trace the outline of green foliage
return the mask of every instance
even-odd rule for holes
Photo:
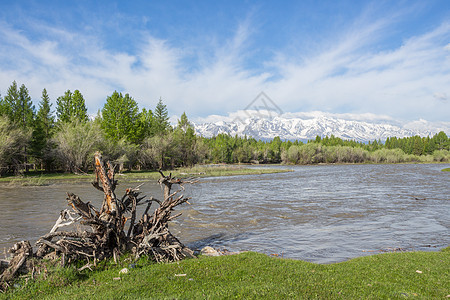
[[[73,94],[68,89],[63,96],[58,97],[56,103],[57,105],[56,110],[56,114],[59,122],[67,123],[76,120],[83,122],[87,122],[88,120],[87,109],[85,103],[84,97],[82,95],[79,90],[75,90]]]
[[[118,165],[120,173],[126,169],[130,170],[138,164],[140,155],[140,149],[139,145],[129,142],[124,139],[116,142],[106,138],[104,138],[100,148],[105,159],[113,162]]]
[[[5,114],[5,105],[4,100],[1,95],[0,93],[0,116],[4,116]]]
[[[273,163],[302,164],[333,163],[359,163],[446,162],[450,161],[450,138],[443,132],[427,137],[418,136],[401,138],[392,137],[387,139],[384,144],[381,140],[364,143],[351,140],[344,140],[333,135],[323,137],[319,136],[305,143],[298,141],[282,141],[278,136],[269,141],[263,141],[252,138],[219,134],[210,138],[199,137],[195,135],[195,128],[189,121],[187,116],[184,112],[173,129],[170,124],[166,105],[159,99],[154,111],[144,108],[140,111],[137,102],[128,94],[123,95],[116,91],[107,98],[103,108],[93,123],[89,121],[85,101],[79,90],[72,92],[68,90],[56,100],[57,127],[53,114],[49,97],[44,88],[37,115],[26,87],[13,81],[5,96],[0,98],[0,115],[8,117],[12,128],[23,128],[24,143],[6,163],[6,170],[12,171],[25,170],[33,165],[48,170],[76,170],[64,163],[62,153],[68,152],[67,141],[75,139],[76,133],[66,128],[66,124],[73,122],[78,126],[82,123],[89,123],[79,137],[85,136],[88,128],[100,126],[96,135],[98,139],[95,147],[102,150],[105,156],[119,164],[122,170],[136,168],[173,168],[181,166],[190,166],[200,163]],[[87,165],[82,164],[81,169],[86,169]],[[68,148],[77,148],[75,143]],[[28,138],[32,131],[32,140]]]
[[[156,135],[152,137],[145,139],[142,145],[141,160],[145,166],[152,168],[159,169],[165,169],[174,165],[175,156],[173,155],[174,151],[175,145],[173,141],[174,137],[174,134],[170,132],[164,135]]]
[[[117,142],[120,140],[124,139],[129,142],[137,142],[139,139],[138,125],[139,127],[139,109],[135,100],[127,94],[123,95],[116,91],[110,96],[108,96],[105,104],[102,110],[102,121],[101,125],[108,139]]]
[[[71,123],[64,123],[60,126],[58,131],[55,135],[54,140],[56,145],[56,155],[61,165],[67,171],[75,173],[82,171],[87,171],[92,161],[93,154],[100,149],[102,142],[102,135],[99,122],[85,122],[75,118]]]
[[[195,152],[195,148],[194,146],[196,142],[195,130],[193,126],[189,121],[185,113],[183,113],[181,117],[178,121],[178,124],[173,133],[174,137],[175,150],[177,159],[176,165],[187,166],[191,166],[200,161]]]
[[[41,275],[34,281],[29,280],[27,285],[24,281],[17,283],[18,288],[12,288],[3,297],[10,299],[27,299],[41,297],[64,299],[117,299],[121,298],[220,299],[398,299],[407,298],[434,299],[444,298],[448,295],[449,267],[448,252],[415,252],[382,254],[358,258],[336,264],[322,265],[301,261],[269,257],[263,254],[248,252],[237,255],[214,257],[202,257],[169,264],[154,264],[142,259],[132,265],[129,261],[123,260],[118,265],[108,264],[91,272],[87,270],[78,273],[75,267],[61,268],[47,275],[47,281]],[[128,268],[128,273],[124,274],[119,273],[122,268]]]
[[[21,128],[10,122],[10,120],[5,116],[0,116],[0,175],[4,174],[10,170],[16,171],[19,169],[19,165],[24,154],[23,151],[30,138],[30,133],[28,130]]]
[[[23,83],[20,87],[18,91],[17,87],[17,83],[14,81],[8,89],[7,94],[3,101],[2,110],[4,115],[8,116],[11,121],[16,124],[23,129],[33,126],[34,117],[35,113],[35,109],[32,103],[28,90]]]
[[[52,155],[52,151],[54,147],[53,143],[51,141],[52,136],[53,138],[55,127],[55,122],[53,114],[51,110],[51,106],[50,99],[45,88],[42,92],[42,96],[41,100],[39,104],[39,108],[36,117],[35,124],[32,135],[31,147],[33,155],[38,162],[42,163],[42,167],[47,170],[51,169],[54,159]]]
[[[155,134],[162,134],[164,133],[171,128],[169,121],[168,112],[166,105],[164,105],[161,98],[160,98],[154,112],[154,116],[155,124],[154,122],[155,130]]]
[[[11,121],[14,121],[14,107],[15,107],[19,97],[17,85],[16,81],[13,81],[13,82],[9,88],[8,87],[7,93],[4,98],[2,102],[2,115],[8,116]]]
[[[27,89],[23,83],[18,90],[17,88],[17,83],[14,81],[8,89],[7,94],[2,101],[2,114],[8,117],[13,126],[21,129],[25,132],[25,136],[29,136],[27,132],[31,131],[34,125],[35,109],[33,105]],[[29,151],[28,142],[22,144],[20,149],[16,149],[16,154],[13,159],[14,169],[16,171],[21,171],[28,168],[28,153]]]
[[[136,134],[136,143],[140,144],[146,138],[154,136],[156,131],[155,126],[155,119],[152,111],[150,110],[147,111],[144,107],[140,113],[139,113],[137,122],[136,131],[135,136]]]

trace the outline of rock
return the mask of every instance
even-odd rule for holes
[[[120,270],[119,273],[120,274],[126,274],[130,271],[126,268],[124,268]]]
[[[132,269],[136,268],[136,264],[135,263],[131,263],[131,265],[130,263],[128,267],[131,269]]]
[[[205,256],[218,256],[220,255],[218,251],[213,248],[209,246],[204,247],[201,251],[201,254]]]

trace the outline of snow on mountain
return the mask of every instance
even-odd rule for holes
[[[381,123],[368,122],[357,120],[348,120],[324,114],[316,114],[315,116],[308,118],[277,116],[271,118],[249,117],[244,119],[238,118],[231,120],[226,118],[216,122],[209,122],[194,124],[196,133],[205,137],[211,137],[222,133],[241,136],[245,135],[251,137],[258,139],[272,139],[277,136],[284,140],[306,140],[313,139],[318,135],[322,137],[333,135],[340,138],[348,140],[350,139],[365,142],[381,139],[383,141],[388,137],[405,137],[417,135],[424,136],[432,135],[442,130],[447,131],[450,124],[445,123],[443,128],[431,128],[430,123],[425,124],[428,126],[417,126],[427,121],[421,120],[420,124],[414,123],[415,126],[401,126],[390,124],[385,121]]]

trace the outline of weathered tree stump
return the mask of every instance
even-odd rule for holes
[[[181,243],[168,229],[169,222],[181,214],[171,215],[174,208],[190,199],[179,194],[183,189],[184,184],[197,182],[192,180],[184,180],[166,176],[160,171],[161,177],[158,182],[164,188],[164,197],[162,201],[152,197],[148,199],[140,195],[139,188],[127,189],[124,195],[119,199],[115,193],[116,184],[114,167],[108,162],[104,164],[100,153],[95,153],[95,179],[92,186],[103,192],[104,196],[102,204],[99,210],[88,202],[84,202],[76,194],[68,193],[67,201],[72,210],[64,209],[50,232],[39,239],[36,244],[39,249],[33,254],[31,244],[27,241],[17,243],[10,252],[14,255],[11,261],[0,261],[0,285],[4,290],[9,281],[14,278],[19,271],[24,266],[27,259],[33,256],[40,258],[60,258],[63,265],[68,262],[82,259],[87,261],[86,269],[97,261],[112,257],[116,260],[119,255],[126,252],[131,252],[135,258],[145,255],[157,262],[166,262],[195,257],[192,250]],[[80,223],[85,230],[71,231],[57,231],[61,228],[75,223]],[[147,205],[141,217],[137,220],[137,208],[141,205]],[[178,185],[182,189],[172,192],[172,185]],[[160,205],[151,212],[152,203]]]

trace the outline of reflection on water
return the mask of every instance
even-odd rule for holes
[[[322,263],[336,262],[386,249],[427,250],[447,246],[450,241],[449,226],[449,184],[450,174],[439,170],[449,165],[326,165],[289,167],[295,170],[289,173],[224,177],[202,179],[200,183],[186,189],[186,194],[192,197],[191,204],[179,208],[184,214],[171,224],[173,233],[194,249],[209,245],[234,251],[251,250],[269,254],[274,253],[287,257]],[[65,196],[68,191],[76,193],[84,200],[100,206],[102,194],[87,184],[13,188],[0,184],[0,203],[3,212],[0,227],[0,249],[11,246],[14,242],[24,239],[34,241],[40,236],[48,232],[58,217],[59,211],[67,207]],[[148,183],[140,188],[147,196],[161,197],[161,189],[154,183]],[[126,186],[118,187],[117,195],[121,195]]]

